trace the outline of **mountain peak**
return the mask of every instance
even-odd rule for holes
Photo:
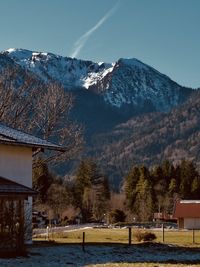
[[[63,57],[52,53],[47,52],[33,51],[25,49],[17,48],[10,48],[0,53],[6,54],[10,57],[14,59],[19,61],[19,64],[22,61],[26,60],[27,62],[28,60],[30,61],[34,59],[40,58],[48,59],[52,57],[55,58],[61,58]]]
[[[13,58],[14,58],[18,60],[23,60],[29,58],[31,58],[33,52],[29,50],[23,49],[14,48],[10,48],[6,50],[1,53],[6,54],[10,57]]]
[[[135,58],[121,58],[115,63],[94,62],[86,60],[81,60],[74,58],[60,56],[52,53],[39,52],[22,49],[11,48],[3,52],[0,54],[5,54],[13,60],[17,64],[33,73],[45,82],[55,81],[63,85],[66,90],[73,90],[77,88],[88,89],[101,96],[107,104],[119,108],[126,106],[128,106],[133,109],[142,109],[148,105],[154,110],[161,111],[168,111],[173,107],[183,102],[187,94],[183,88],[166,76]]]
[[[134,67],[145,69],[147,69],[147,65],[135,58],[121,58],[118,60],[118,64],[123,65]]]

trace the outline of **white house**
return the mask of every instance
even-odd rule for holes
[[[32,188],[32,156],[38,149],[42,150],[45,149],[61,151],[65,151],[62,147],[41,139],[34,136],[12,128],[6,126],[0,123],[0,177],[2,177],[12,181],[29,188]],[[26,210],[32,211],[32,196],[28,196],[25,204]],[[30,241],[33,236],[30,236]],[[30,226],[31,228],[31,221]]]

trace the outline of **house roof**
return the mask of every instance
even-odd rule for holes
[[[19,196],[23,195],[27,196],[36,195],[37,193],[37,192],[30,188],[15,182],[8,179],[4,178],[0,176],[0,197],[5,196],[14,196],[18,195]]]
[[[200,218],[200,200],[178,200],[175,205],[174,213],[173,217],[176,218]]]
[[[0,143],[8,145],[15,145],[26,146],[36,148],[44,148],[52,150],[62,151],[66,151],[65,150],[64,148],[60,146],[47,141],[29,134],[23,132],[19,130],[14,129],[4,125],[5,124],[0,123]]]

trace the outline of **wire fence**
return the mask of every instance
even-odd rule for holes
[[[100,243],[98,244],[107,243],[119,243],[126,244],[130,245],[139,242],[137,237],[139,233],[149,232],[155,234],[156,238],[155,242],[159,242],[168,244],[185,245],[195,245],[200,246],[200,230],[188,230],[170,229],[165,227],[153,228],[148,229],[132,227],[113,227],[109,228],[101,227],[79,227],[80,228],[60,227],[49,227],[46,229],[35,229],[33,233],[33,240],[39,240],[54,241],[62,243],[78,243],[82,244],[91,243]]]

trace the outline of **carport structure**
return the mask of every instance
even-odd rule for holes
[[[24,245],[25,235],[28,229],[32,230],[31,229],[31,225],[26,226],[27,217],[29,214],[25,214],[25,206],[29,196],[33,196],[38,193],[30,188],[0,176],[0,253],[11,251],[24,251]]]

